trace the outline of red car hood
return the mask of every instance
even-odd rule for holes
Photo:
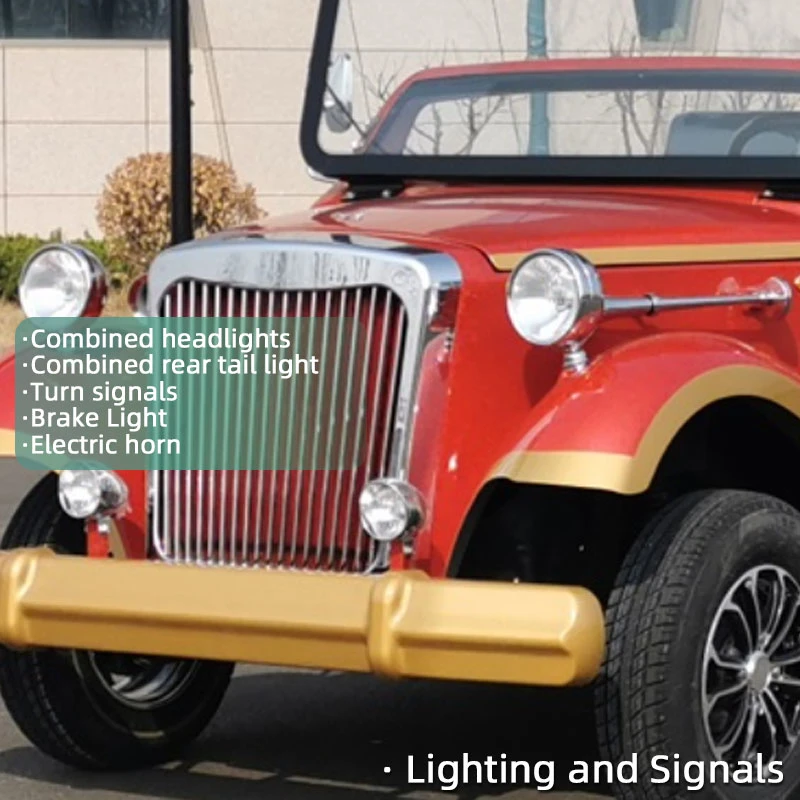
[[[467,245],[481,250],[491,257],[546,247],[585,249],[628,246],[800,242],[800,204],[762,200],[763,187],[739,187],[715,190],[682,188],[496,188],[417,186],[406,191],[401,198],[322,206],[300,214],[278,218],[245,228],[248,233],[273,235],[301,231],[314,231],[398,239],[411,243]]]

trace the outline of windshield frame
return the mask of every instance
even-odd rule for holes
[[[331,154],[324,151],[319,142],[330,59],[333,49],[341,0],[321,0],[306,89],[300,139],[302,154],[308,166],[320,175],[353,183],[377,183],[401,180],[460,182],[530,183],[559,181],[568,182],[602,182],[619,183],[649,181],[701,183],[705,182],[768,183],[775,185],[800,183],[800,157],[764,157],[735,158],[720,156],[452,156],[348,154]],[[763,71],[796,74],[800,93],[800,61],[763,58]],[[735,71],[734,63],[760,63],[762,59],[720,59],[720,71]],[[618,61],[617,72],[636,72],[636,66],[621,68]],[[557,69],[558,60],[548,62],[549,69]]]

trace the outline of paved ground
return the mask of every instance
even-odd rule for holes
[[[579,693],[552,695],[516,688],[411,682],[395,684],[361,676],[317,675],[244,668],[238,674],[218,719],[183,762],[152,771],[123,775],[80,775],[39,756],[20,736],[4,711],[0,709],[0,798],[11,800],[190,800],[342,800],[379,797],[425,800],[436,798],[500,798],[524,800],[540,796],[534,791],[506,786],[470,788],[444,793],[406,783],[407,755],[416,754],[418,766],[432,752],[439,761],[467,752],[474,758],[507,756],[530,761],[558,759],[562,788],[572,760],[595,758],[586,696]],[[0,524],[3,528],[31,476],[14,471],[0,459]],[[546,793],[555,800],[588,800],[607,796],[602,789],[591,793]]]

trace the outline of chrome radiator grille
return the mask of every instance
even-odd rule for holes
[[[228,397],[214,405],[190,400],[198,437],[217,420],[232,420],[230,431],[249,447],[303,448],[302,440],[328,428],[336,433],[324,446],[330,448],[327,470],[216,471],[157,472],[152,475],[152,526],[154,547],[159,558],[175,563],[353,572],[370,571],[378,554],[372,541],[361,531],[357,505],[359,493],[368,480],[389,474],[408,330],[408,314],[404,302],[391,288],[376,284],[323,289],[268,289],[235,287],[199,280],[184,280],[172,285],[161,297],[159,312],[166,317],[316,318],[323,327],[332,319],[352,318],[361,323],[353,327],[353,335],[337,342],[335,369],[340,370],[352,394],[345,408],[334,409],[334,418],[319,419],[320,398],[294,396],[291,381],[284,381],[273,404],[289,409],[287,428],[279,443],[255,441],[255,427],[238,413],[241,398]]]

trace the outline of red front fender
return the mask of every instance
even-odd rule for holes
[[[13,457],[15,453],[14,442],[15,418],[15,359],[13,353],[0,360],[0,401],[0,457]]]
[[[638,494],[648,489],[666,449],[683,426],[702,409],[719,400],[743,395],[768,400],[800,417],[800,382],[797,376],[780,363],[728,337],[708,334],[663,334],[639,340],[608,352],[598,359],[583,376],[564,376],[544,401],[533,410],[518,441],[492,471],[488,479],[506,478],[519,482],[600,489],[625,494]]]

